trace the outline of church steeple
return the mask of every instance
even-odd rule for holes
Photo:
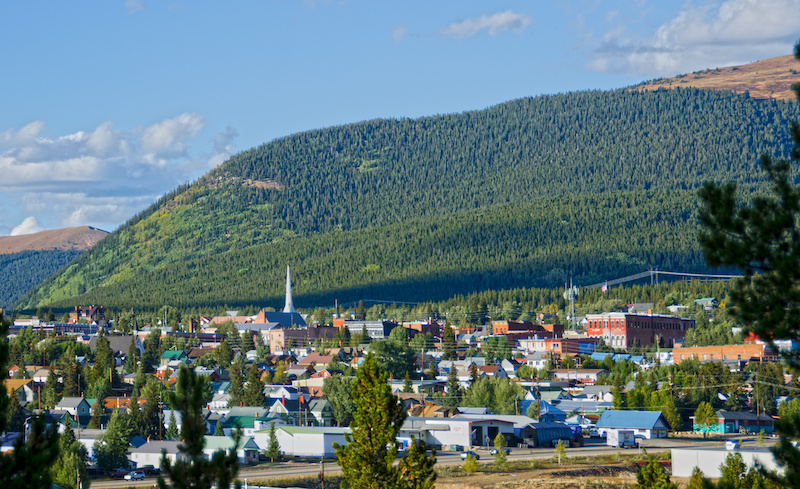
[[[286,283],[286,287],[285,306],[282,313],[292,313],[296,312],[293,306],[292,297],[291,286],[290,269],[288,265],[287,266]]]

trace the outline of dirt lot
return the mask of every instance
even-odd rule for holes
[[[538,469],[508,470],[508,472],[490,473],[480,472],[472,474],[456,474],[446,477],[439,477],[436,484],[436,489],[583,489],[616,488],[626,489],[636,482],[636,471],[638,467],[630,462],[619,462],[593,466],[565,464],[561,466]]]

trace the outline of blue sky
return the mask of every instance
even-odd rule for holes
[[[434,1],[299,0],[219,1],[106,0],[102,1],[0,2],[0,172],[0,235],[21,234],[70,226],[89,225],[110,231],[180,183],[192,181],[224,161],[230,155],[292,133],[375,118],[415,117],[480,109],[516,98],[569,91],[619,88],[654,78],[789,54],[799,37],[800,0],[647,1],[643,0],[507,1],[438,0]]]

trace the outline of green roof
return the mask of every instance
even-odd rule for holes
[[[205,435],[205,448],[210,449],[215,451],[220,450],[227,450],[233,448],[233,439],[228,436],[221,436]],[[243,437],[240,439],[238,449],[242,449],[253,437]]]
[[[255,421],[269,421],[270,419],[274,419],[274,417],[269,417],[241,416],[233,416],[228,418],[227,418],[223,424],[223,427],[228,428],[233,428],[238,420],[238,422],[242,428],[255,428]]]
[[[185,354],[183,350],[165,350],[161,357],[163,359],[180,359],[181,356]]]

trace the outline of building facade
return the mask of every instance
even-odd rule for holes
[[[650,314],[633,314],[618,312],[594,314],[587,314],[587,332],[590,337],[603,339],[606,344],[615,348],[627,348],[633,346],[649,346],[654,345],[658,342],[663,347],[672,348],[676,340],[683,339],[687,330],[694,327],[695,321],[687,318],[673,316]]]

